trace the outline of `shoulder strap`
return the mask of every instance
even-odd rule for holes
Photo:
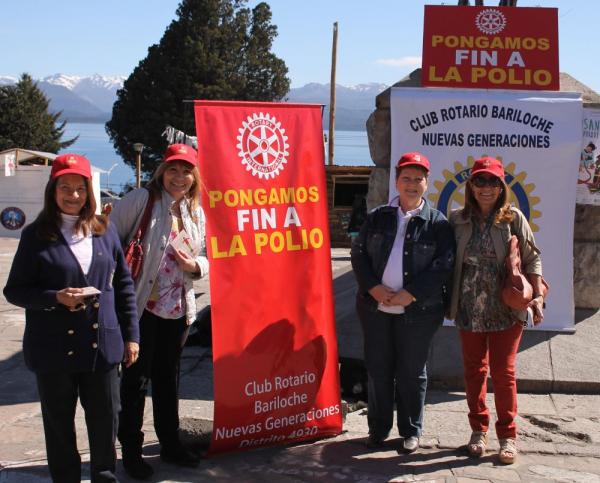
[[[153,195],[152,197],[152,192],[148,189],[149,195],[145,208],[140,224],[136,233],[135,239],[139,240],[140,242],[143,238],[147,229],[148,224],[150,220],[151,215],[154,202]]]
[[[516,235],[518,239],[519,237],[518,232],[515,228],[514,224],[515,222],[515,218],[518,216],[512,208],[512,205],[511,207],[511,212],[513,213],[513,217],[510,223],[509,224],[509,231],[510,235]]]

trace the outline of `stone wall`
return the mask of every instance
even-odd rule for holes
[[[381,167],[377,166],[372,170],[369,179],[369,184],[367,196],[367,210],[370,211],[374,208],[383,204],[387,203],[389,191],[389,167]]]
[[[579,308],[595,309],[600,308],[600,206],[590,205],[576,205],[574,233],[574,284],[575,306]]]

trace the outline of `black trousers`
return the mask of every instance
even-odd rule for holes
[[[121,412],[119,418],[119,431],[118,436],[121,443],[124,458],[141,456],[144,436],[142,430],[145,401],[149,384],[151,381],[152,393],[154,425],[159,441],[163,447],[177,448],[179,444],[178,432],[179,426],[178,401],[179,369],[180,356],[189,330],[185,317],[178,319],[164,319],[144,310],[140,323],[140,352],[138,361],[128,368],[124,368],[121,383]]]
[[[36,373],[37,383],[41,405],[49,470],[53,481],[62,483],[81,482],[81,461],[77,446],[74,420],[78,395],[84,410],[89,442],[91,462],[91,482],[117,482],[114,472],[116,463],[115,442],[118,422],[119,404],[119,381],[118,370],[116,366],[106,371],[78,373]]]

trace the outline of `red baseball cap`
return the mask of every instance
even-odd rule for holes
[[[53,162],[50,176],[52,180],[60,176],[68,174],[77,174],[89,179],[91,176],[91,168],[89,160],[85,157],[78,154],[68,153],[57,156]]]
[[[478,174],[483,173],[487,173],[495,176],[499,178],[504,179],[505,174],[503,166],[501,161],[495,158],[491,157],[483,157],[476,160],[471,170],[470,176],[472,177]]]
[[[428,158],[424,155],[418,152],[409,152],[402,155],[397,164],[396,168],[411,166],[419,166],[423,168],[428,172],[430,171],[430,164]]]
[[[197,166],[197,151],[189,145],[183,144],[173,144],[168,146],[165,152],[164,157],[164,162],[170,162],[179,160],[187,162],[193,166]]]

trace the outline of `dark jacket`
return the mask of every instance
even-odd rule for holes
[[[120,242],[113,226],[109,225],[105,234],[100,236],[93,236],[93,256],[88,275],[84,276],[79,264],[59,230],[55,242],[42,241],[36,234],[36,222],[23,229],[4,292],[5,297],[10,303],[25,308],[26,324],[23,345],[25,361],[29,369],[36,372],[86,372],[106,369],[120,362],[124,354],[124,341],[139,342],[139,330],[133,282],[125,262]],[[96,299],[89,302],[85,310],[72,312],[57,303],[56,292],[67,287],[81,287],[94,286],[102,292]]]
[[[450,291],[448,286],[451,278],[454,261],[455,249],[454,235],[448,221],[441,212],[432,208],[425,199],[424,205],[419,214],[412,217],[407,226],[404,241],[403,270],[403,287],[417,299],[405,308],[405,319],[410,322],[434,315],[442,316]],[[352,246],[351,253],[351,261],[358,284],[357,305],[377,311],[377,303],[367,291],[381,283],[384,271],[393,246],[397,231],[397,206],[385,205],[374,209],[368,216]]]

